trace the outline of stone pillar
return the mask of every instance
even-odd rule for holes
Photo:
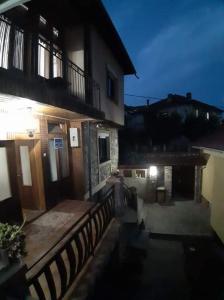
[[[201,202],[201,191],[202,175],[202,167],[200,166],[195,166],[195,175],[194,192],[194,201],[197,202]]]
[[[165,166],[164,169],[164,184],[166,191],[166,201],[169,202],[171,200],[172,196],[172,166]]]

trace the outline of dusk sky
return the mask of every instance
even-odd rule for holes
[[[160,98],[166,97],[167,93],[185,94],[187,92],[192,92],[193,98],[224,108],[224,0],[106,0],[102,0],[109,13],[125,45],[136,68],[139,80],[133,76],[126,79],[125,89],[125,93],[157,97]],[[130,105],[140,105],[146,102],[144,99],[125,96],[125,102]]]

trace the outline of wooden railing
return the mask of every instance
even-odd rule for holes
[[[39,263],[40,265],[39,269],[35,265],[35,272],[31,269],[27,274],[27,281],[31,296],[35,299],[39,299],[44,300],[48,299],[55,300],[62,299],[78,275],[83,269],[87,262],[94,254],[96,248],[103,236],[107,228],[114,216],[115,203],[114,196],[114,188],[112,187],[105,196],[103,201],[99,204],[96,204],[80,221],[75,228],[73,228],[69,234],[60,241],[58,243],[47,256],[48,260],[43,258],[43,263]]]

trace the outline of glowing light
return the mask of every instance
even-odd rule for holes
[[[156,178],[158,174],[158,170],[156,166],[150,166],[149,170],[149,174],[151,179],[155,179]]]

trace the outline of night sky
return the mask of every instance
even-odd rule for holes
[[[189,91],[192,92],[193,98],[224,108],[224,0],[106,0],[102,0],[111,17],[125,45],[136,68],[139,80],[134,76],[126,78],[125,93],[157,97],[160,98],[164,97],[169,93],[184,94]],[[146,102],[144,99],[125,96],[125,102],[130,105],[140,105]]]

